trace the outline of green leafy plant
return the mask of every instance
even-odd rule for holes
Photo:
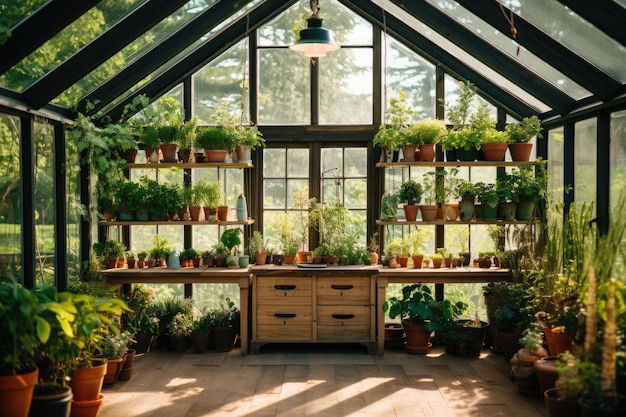
[[[542,138],[541,129],[541,123],[538,117],[535,115],[529,118],[525,116],[520,123],[506,125],[505,132],[508,137],[509,143],[528,143],[533,137]]]
[[[493,207],[497,206],[499,200],[498,193],[496,189],[494,184],[481,182],[475,184],[476,193],[478,200],[481,204],[486,205]]]
[[[405,201],[409,205],[413,205],[418,204],[421,200],[423,192],[422,185],[413,180],[408,180],[401,184],[399,191],[400,200]]]
[[[219,127],[206,127],[199,130],[195,138],[195,147],[206,150],[229,150],[233,148],[235,144],[235,137],[231,132]]]
[[[229,254],[233,254],[236,252],[237,248],[241,243],[241,240],[239,236],[241,233],[241,228],[234,228],[232,229],[228,229],[223,232],[220,238],[221,243],[222,243],[228,248]]]
[[[157,234],[155,234],[153,240],[153,245],[149,251],[151,258],[156,259],[162,259],[168,256],[172,249],[167,239],[162,238]]]
[[[444,121],[430,118],[427,118],[411,124],[408,128],[408,132],[406,138],[408,143],[416,145],[431,144],[435,144],[441,141],[446,135],[446,126]]]
[[[219,305],[209,311],[212,327],[231,327],[236,325],[239,323],[240,315],[240,311],[234,302],[227,297],[221,295]]]
[[[249,240],[249,244],[248,246],[250,254],[261,253],[265,252],[266,248],[266,242],[264,241],[263,234],[257,230],[254,230],[251,237]]]

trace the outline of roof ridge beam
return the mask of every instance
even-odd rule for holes
[[[0,55],[2,59],[0,63],[0,74],[3,74],[42,45],[101,1],[102,0],[51,0],[43,5],[22,21],[11,30],[11,36],[4,44],[0,45]]]
[[[142,34],[185,4],[187,0],[149,0],[129,14],[80,50],[30,86],[23,92],[25,100],[35,108],[40,108],[114,55]]]

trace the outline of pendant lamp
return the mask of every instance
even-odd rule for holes
[[[332,32],[322,27],[323,20],[319,15],[319,0],[311,0],[310,3],[312,15],[307,20],[307,28],[300,30],[300,39],[288,48],[293,50],[303,52],[306,57],[319,57],[326,56],[327,52],[338,50],[341,47],[335,43],[333,37]]]

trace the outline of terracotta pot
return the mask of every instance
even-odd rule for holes
[[[402,256],[397,256],[396,259],[397,262],[399,263],[400,267],[406,267],[408,263],[408,257]]]
[[[508,147],[511,157],[513,161],[529,161],[533,147],[533,143],[511,143]]]
[[[434,160],[435,156],[435,145],[433,144],[423,144],[419,146],[420,160],[426,162],[431,162]]]
[[[200,213],[202,209],[201,206],[189,206],[189,210],[191,221],[199,221],[200,217]]]
[[[559,394],[557,388],[552,388],[544,391],[544,402],[545,402],[549,417],[577,417],[581,415],[580,406],[577,400],[564,400],[559,398]]]
[[[238,161],[238,162],[243,163],[250,163],[251,161],[251,146],[237,145],[236,149],[236,153]]]
[[[500,348],[507,361],[511,359],[520,348],[519,339],[521,336],[519,332],[508,332],[498,329],[496,332],[496,337]]]
[[[256,265],[265,265],[266,263],[267,257],[267,253],[265,252],[256,252],[255,255],[255,261]]]
[[[197,163],[202,163],[204,160],[204,154],[201,152],[194,152],[194,162]]]
[[[206,257],[208,258],[203,258],[202,261],[203,265],[209,267],[213,267],[214,265],[214,258],[210,257]]]
[[[443,259],[431,259],[433,268],[440,268],[443,262]]]
[[[293,264],[295,263],[296,255],[284,255],[284,263],[287,264]]]
[[[213,220],[216,220],[216,215],[217,213],[215,209],[212,209],[209,207],[204,206],[203,208],[204,214],[204,218],[206,221],[210,221],[212,216],[214,217]]]
[[[217,207],[217,220],[220,221],[226,221],[228,220],[228,216],[229,206],[223,205],[221,205]]]
[[[70,417],[95,417],[97,416],[103,400],[105,395],[100,394],[96,399],[92,400],[83,401],[79,401],[73,400],[72,403]]]
[[[297,262],[300,263],[306,263],[308,262],[308,258],[311,256],[311,252],[309,251],[301,251],[297,252]]]
[[[138,150],[136,149],[129,149],[125,151],[124,154],[123,158],[128,162],[126,163],[135,163],[137,154],[138,154]]]
[[[435,205],[419,205],[423,221],[434,221],[436,218],[437,211],[438,207]]]
[[[379,256],[377,252],[371,252],[370,255],[370,264],[373,265],[377,265],[379,260]]]
[[[107,261],[107,269],[116,269],[117,267],[118,258],[108,258]]]
[[[127,349],[124,363],[120,372],[118,376],[118,381],[127,381],[131,379],[136,355],[136,351],[133,349]]]
[[[124,357],[120,358],[107,360],[106,365],[106,371],[103,382],[106,386],[112,384],[116,382],[125,360],[125,358]]]
[[[504,161],[507,149],[508,149],[508,143],[490,143],[481,145],[481,150],[484,152],[485,160],[490,161]]]
[[[140,332],[135,334],[134,338],[136,342],[130,345],[133,350],[134,350],[136,354],[140,354],[148,352],[155,337],[152,333]]]
[[[152,258],[149,258],[147,261],[147,266],[148,268],[152,268],[156,267],[156,259]]]
[[[161,145],[161,149],[163,156],[163,162],[167,162],[172,163],[178,162],[177,152],[178,146],[177,144],[163,144],[165,145]]]
[[[422,267],[423,260],[424,256],[422,255],[414,255],[413,257],[412,255],[413,267],[413,268],[417,269],[421,269]]]
[[[539,382],[539,392],[543,393],[547,390],[555,387],[555,383],[559,376],[555,366],[557,358],[557,356],[549,356],[540,359],[533,363],[533,367],[537,375]]]
[[[0,414],[9,417],[27,417],[33,395],[34,387],[38,379],[39,370],[36,368],[32,371],[27,373],[10,376],[0,376],[0,402],[2,410]]]
[[[405,331],[406,339],[405,349],[410,353],[417,354],[424,354],[429,353],[432,346],[430,342],[430,336],[431,332],[427,330],[425,326],[421,324],[414,324],[406,320],[401,323]]]
[[[417,205],[405,205],[403,206],[405,214],[406,220],[407,221],[415,221],[417,217],[417,213],[419,206]]]
[[[412,144],[406,144],[403,149],[404,159],[404,161],[409,162],[414,162],[415,158],[416,146]]]
[[[228,152],[227,150],[205,150],[205,159],[204,157],[205,162],[224,162]]]
[[[446,220],[452,221],[456,221],[456,220],[459,216],[459,204],[457,203],[448,203],[444,205],[444,211]]]
[[[400,323],[384,323],[384,345],[385,349],[396,349],[404,347],[404,329]]]
[[[136,260],[133,258],[129,259],[127,259],[127,267],[130,269],[134,269],[136,264]]]
[[[188,147],[184,149],[178,151],[179,159],[184,163],[190,163],[192,160],[191,155],[192,157],[192,151],[191,147]]]
[[[92,401],[97,400],[100,394],[103,383],[104,377],[107,371],[107,365],[104,363],[88,368],[79,368],[71,373],[69,385],[71,386],[74,397],[73,402]]]

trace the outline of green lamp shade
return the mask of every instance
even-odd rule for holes
[[[307,28],[300,30],[300,38],[295,44],[290,46],[290,49],[304,53],[305,56],[310,57],[318,57],[325,56],[327,52],[334,51],[340,49],[340,46],[335,43],[331,31],[323,28],[322,25],[323,19],[315,17],[310,17],[307,21]]]

